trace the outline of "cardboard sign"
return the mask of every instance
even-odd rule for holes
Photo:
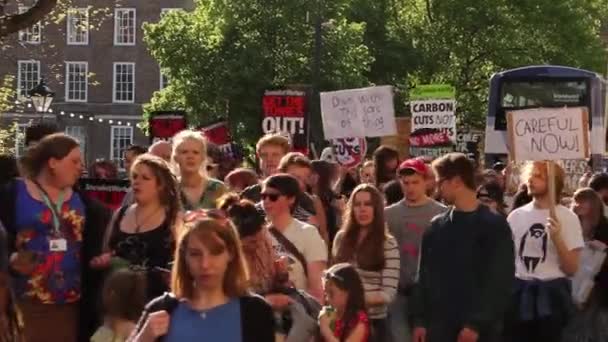
[[[365,138],[341,138],[331,140],[336,160],[343,166],[350,168],[355,167],[362,163],[367,152],[367,143]]]
[[[589,157],[589,129],[587,108],[543,108],[531,109],[508,112],[507,117],[510,157],[514,161],[536,160],[585,159]]]
[[[113,180],[103,179],[81,178],[79,184],[81,189],[85,195],[92,199],[98,200],[109,208],[113,210],[119,209],[125,196],[129,190],[130,184],[129,180]]]
[[[289,137],[294,150],[302,152],[306,154],[308,150],[308,136],[307,132],[308,128],[307,117],[308,119],[307,102],[306,94],[304,91],[286,90],[278,90],[274,91],[266,91],[263,97],[262,105],[263,109],[262,130],[264,134],[281,133]]]
[[[457,135],[457,141],[455,151],[463,153],[469,157],[479,163],[480,151],[480,143],[483,137],[483,132],[479,131],[461,130],[459,127],[459,132]]]
[[[382,137],[396,134],[396,128],[392,86],[387,86],[373,87],[321,93],[321,109],[325,139],[332,139],[356,137]]]
[[[150,140],[151,142],[159,140],[169,140],[177,133],[187,128],[187,120],[186,122],[185,112],[181,111],[161,111],[157,112],[153,112],[149,120],[150,134]]]

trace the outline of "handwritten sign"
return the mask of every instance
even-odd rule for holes
[[[538,108],[507,112],[507,121],[509,140],[509,146],[511,158],[516,161],[531,160],[583,159],[589,157],[589,136],[588,113],[585,108]]]
[[[338,163],[348,168],[352,168],[361,164],[367,152],[367,143],[365,138],[342,138],[331,140],[333,146],[334,154]]]
[[[374,87],[321,93],[321,108],[325,139],[331,139],[357,137],[381,137],[396,134],[396,129],[392,87],[388,86]]]

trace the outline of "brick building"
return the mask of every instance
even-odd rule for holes
[[[13,83],[19,97],[11,111],[0,115],[2,127],[17,121],[20,133],[24,131],[27,125],[43,120],[56,122],[59,127],[80,140],[88,163],[98,159],[109,159],[121,163],[123,149],[130,144],[147,144],[148,140],[136,125],[141,121],[142,104],[148,102],[154,93],[166,84],[167,80],[162,76],[158,65],[148,52],[144,42],[142,24],[146,22],[157,22],[164,11],[178,8],[189,10],[194,6],[192,0],[122,0],[118,1],[102,0],[71,0],[69,9],[62,9],[64,16],[59,20],[47,20],[27,30],[15,34],[2,42],[3,47],[0,51],[0,79],[7,75],[14,75]],[[44,118],[28,105],[29,101],[25,98],[26,92],[37,84],[42,75],[49,86],[56,94],[50,113],[45,113]],[[7,12],[27,9],[34,1],[22,1],[18,8],[9,8]],[[23,153],[22,134],[17,133],[17,154]]]

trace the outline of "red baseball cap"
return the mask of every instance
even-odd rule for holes
[[[397,173],[400,174],[405,170],[412,170],[417,173],[421,175],[426,177],[427,176],[429,171],[424,161],[420,158],[411,158],[413,159],[404,160],[406,161],[402,162],[398,169]]]

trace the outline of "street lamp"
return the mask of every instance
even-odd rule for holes
[[[28,94],[37,113],[41,113],[41,123],[44,119],[44,115],[49,109],[53,101],[55,93],[47,86],[43,76],[35,87],[28,91]]]

